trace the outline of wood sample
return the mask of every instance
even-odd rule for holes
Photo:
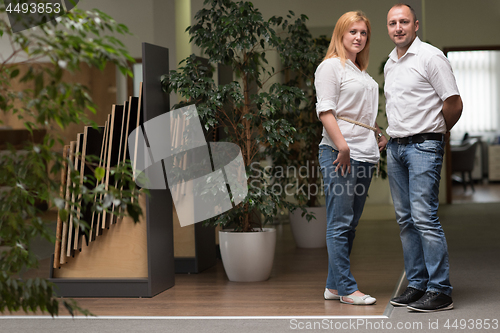
[[[66,187],[67,169],[68,168],[67,159],[69,154],[69,150],[70,146],[66,144],[63,148],[63,161],[61,173],[60,198],[65,198]],[[57,217],[56,232],[56,236],[54,256],[56,258],[60,258],[61,254],[61,243],[63,227],[63,222],[59,213]],[[55,269],[60,267],[60,260],[54,260],[53,264]]]
[[[126,144],[124,140],[127,134],[126,132],[127,130],[126,126],[128,122],[129,116],[129,102],[125,100],[124,105],[123,114],[121,126],[120,131],[119,143],[118,148],[118,155],[117,162],[115,166],[118,166],[123,161],[124,151],[124,147]],[[112,224],[117,223],[118,220],[117,215],[114,214],[117,209],[113,203],[111,210],[111,218],[110,223]],[[118,184],[119,180],[114,178],[113,185],[116,188],[121,187],[121,184]]]
[[[82,156],[82,165],[83,177],[88,180],[82,183],[90,190],[93,190],[96,186],[96,182],[90,180],[90,179],[94,180],[94,169],[98,166],[96,158],[100,157],[104,133],[104,127],[99,127],[95,128],[88,126],[84,128],[84,139],[85,143]],[[87,223],[89,229],[82,232],[86,240],[87,245],[89,244],[91,235],[90,230],[92,222],[92,204],[88,204],[82,207],[82,220]]]
[[[69,229],[69,214],[67,219],[63,220],[63,226],[61,240],[61,254],[59,258],[60,264],[66,263],[67,246]],[[72,187],[71,176],[71,168],[68,164],[66,182],[65,205],[65,209],[68,213],[70,206],[69,202],[71,195],[70,187]],[[68,159],[73,164],[74,158],[76,145],[76,141],[71,141],[70,144]]]
[[[99,165],[100,167],[104,168],[106,175],[107,163],[107,158],[109,142],[110,132],[111,115],[109,113],[107,120],[105,124],[104,137],[101,147],[101,151]],[[92,233],[93,237],[91,237],[91,241],[95,240],[95,237],[102,234],[102,230],[101,226],[104,216],[104,212],[94,212],[92,220]],[[98,182],[97,186],[105,184],[105,174],[104,177]],[[96,200],[102,202],[103,198],[102,193]]]
[[[78,229],[79,229],[75,220],[74,219],[73,214],[70,214],[68,233],[67,256],[74,256],[75,242],[77,243]],[[78,174],[80,170],[80,160],[82,152],[83,137],[83,133],[77,133],[77,139],[75,148],[75,152],[73,161],[74,169]],[[78,210],[75,204],[77,198],[74,192],[71,195],[71,211]],[[77,187],[72,182],[71,186],[74,188]]]
[[[135,128],[139,128],[143,122],[143,84],[141,81],[140,85],[140,89],[138,103],[137,115],[134,116],[137,118],[129,120],[133,123],[135,123],[135,127],[130,130],[129,135]],[[135,132],[135,137],[133,141],[136,144],[132,148],[132,152],[128,152],[133,155],[129,157],[133,163],[132,166],[132,170],[135,178],[138,175],[137,170],[138,140],[139,130]]]
[[[124,109],[123,105],[113,105],[109,129],[109,138],[107,160],[107,164],[105,180],[105,189],[108,191],[110,184],[114,184],[114,180],[111,179],[111,169],[117,165],[119,152],[121,132],[123,121]],[[112,215],[104,211],[101,223],[101,229],[108,228],[112,220]]]

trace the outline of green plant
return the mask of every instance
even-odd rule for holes
[[[316,110],[316,93],[314,85],[314,75],[317,67],[323,59],[330,41],[324,35],[314,39],[305,25],[305,20],[295,24],[301,28],[293,27],[295,31],[289,31],[289,36],[285,41],[285,48],[289,50],[298,50],[285,57],[284,65],[291,69],[286,84],[290,86],[296,86],[303,90],[307,100],[301,107],[278,115],[280,117],[284,117],[291,123],[300,130],[295,133],[295,142],[290,148],[290,153],[285,160],[276,163],[288,168],[292,166],[295,170],[300,170],[291,177],[285,180],[296,184],[294,196],[301,206],[314,207],[320,206],[318,198],[322,189],[318,161],[319,143],[322,138],[322,126],[317,117]],[[307,220],[313,215],[307,215]],[[301,38],[296,38],[298,33]]]
[[[282,57],[286,56],[284,38],[277,33],[278,28],[284,30],[295,24],[281,17],[273,17],[266,21],[251,2],[233,2],[229,0],[205,0],[204,4],[209,6],[199,11],[195,16],[196,21],[188,30],[191,36],[191,41],[200,48],[204,56],[208,58],[210,66],[204,66],[192,55],[181,62],[182,66],[176,71],[172,71],[163,79],[165,91],[178,93],[186,101],[177,106],[195,103],[199,114],[207,129],[222,130],[225,136],[224,140],[237,144],[241,149],[248,177],[248,194],[245,200],[235,208],[207,222],[213,225],[225,226],[234,223],[235,229],[247,232],[252,231],[254,227],[261,227],[261,223],[271,222],[278,213],[278,209],[283,207],[292,208],[297,206],[286,201],[285,193],[271,186],[279,182],[270,170],[261,166],[260,161],[269,156],[274,160],[283,159],[289,152],[289,146],[293,140],[296,130],[286,119],[274,116],[279,112],[295,110],[305,99],[304,94],[299,88],[278,83],[270,83],[270,79],[280,73],[268,64],[267,55],[271,52],[279,51]],[[212,64],[230,65],[238,80],[225,85],[216,85],[212,77],[213,73]]]
[[[88,226],[77,209],[65,211],[65,197],[60,197],[60,184],[56,175],[60,172],[64,161],[61,153],[56,148],[57,143],[64,144],[54,129],[59,128],[63,129],[74,123],[91,123],[84,114],[86,109],[96,112],[95,107],[86,87],[80,84],[63,82],[64,71],[78,71],[82,62],[101,69],[109,62],[117,65],[124,74],[131,74],[126,61],[133,61],[122,44],[112,33],[127,34],[129,29],[98,10],[85,11],[74,9],[54,21],[14,34],[5,18],[6,7],[0,4],[0,37],[11,42],[11,50],[2,51],[0,66],[0,109],[3,117],[17,117],[29,131],[46,129],[47,133],[40,144],[28,143],[24,146],[22,155],[11,146],[0,157],[0,184],[2,188],[0,195],[0,237],[2,248],[0,252],[0,312],[24,310],[25,312],[46,311],[52,315],[58,315],[60,301],[55,297],[53,285],[43,278],[23,279],[23,272],[38,265],[37,258],[31,250],[31,241],[38,236],[53,241],[54,237],[41,217],[36,202],[47,202],[50,208],[58,207],[62,219],[71,214],[82,229],[88,230]],[[141,211],[138,202],[138,191],[133,181],[130,165],[121,165],[111,171],[120,182],[118,187],[105,190],[103,186],[94,187],[79,183],[79,176],[70,160],[69,164],[72,182],[77,185],[70,189],[78,200],[69,203],[80,209],[91,204],[94,211],[111,210],[112,203],[122,208],[120,214],[127,212],[137,222]],[[91,185],[101,178],[104,170],[93,163],[89,163],[96,175],[86,181]],[[72,315],[76,310],[89,314],[71,300],[62,300],[63,304]],[[11,86],[16,80],[26,87],[17,92]],[[104,201],[94,202],[94,197],[102,193]]]

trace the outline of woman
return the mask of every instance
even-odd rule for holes
[[[320,144],[319,160],[323,176],[327,213],[327,245],[329,261],[327,282],[324,294],[324,299],[337,299],[346,304],[367,305],[376,303],[376,299],[359,291],[355,280],[350,270],[350,255],[355,235],[355,230],[362,212],[373,172],[379,159],[379,151],[385,148],[387,141],[376,123],[378,104],[378,85],[365,71],[368,65],[370,38],[370,23],[364,13],[358,11],[346,13],[340,17],[336,24],[328,51],[324,60],[318,67],[315,74],[315,83],[317,95],[316,111],[323,125],[323,138]]]

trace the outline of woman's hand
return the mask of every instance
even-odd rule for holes
[[[386,147],[388,142],[387,138],[383,135],[378,139],[378,143],[379,151],[382,152]]]
[[[343,177],[345,175],[345,171],[346,169],[349,174],[351,169],[350,156],[350,150],[348,146],[346,144],[346,147],[341,149],[339,147],[339,152],[337,158],[333,163],[334,164],[338,163],[337,168],[336,166],[335,172],[337,172],[339,168],[341,169],[341,173]]]

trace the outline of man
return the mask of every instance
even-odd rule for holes
[[[390,9],[387,18],[388,34],[397,47],[390,54],[384,70],[385,80],[386,111],[389,125],[386,132],[392,137],[387,147],[387,157],[389,181],[402,243],[408,288],[399,296],[392,299],[391,304],[398,306],[404,306],[413,311],[429,312],[452,309],[454,304],[451,297],[452,287],[449,280],[448,252],[445,236],[437,215],[439,186],[445,143],[445,137],[461,116],[462,103],[449,61],[440,50],[420,40],[416,35],[419,23],[412,8],[404,4],[397,4]]]

